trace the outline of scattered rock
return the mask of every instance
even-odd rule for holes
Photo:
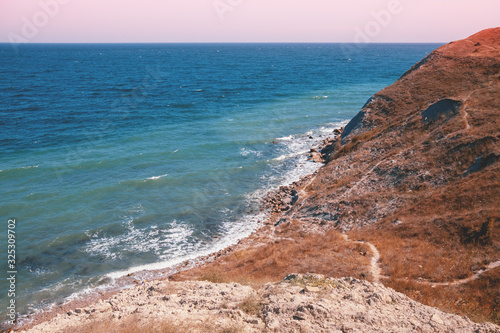
[[[323,163],[324,161],[321,154],[317,152],[313,152],[312,154],[311,152],[311,157],[314,162],[317,163]]]
[[[289,210],[298,200],[299,198],[298,192],[295,189],[296,184],[295,183],[288,186],[281,186],[278,191],[269,193],[264,199],[264,205],[272,211],[276,213]]]
[[[446,324],[444,322],[438,314],[433,314],[431,318],[431,321],[441,325],[442,325]]]
[[[303,289],[307,292],[319,292],[320,290],[320,288],[311,286],[307,286]]]
[[[307,316],[304,312],[298,311],[297,311],[293,317],[293,319],[298,320],[306,320]]]
[[[463,102],[450,99],[444,99],[435,103],[430,106],[425,110],[421,112],[422,117],[422,121],[427,123],[435,121],[439,118],[443,118],[447,119],[455,115],[456,115]]]
[[[303,274],[296,273],[292,273],[288,275],[287,275],[284,280],[284,281],[288,281],[297,280],[303,279]]]

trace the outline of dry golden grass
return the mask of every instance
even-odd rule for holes
[[[500,268],[497,268],[466,284],[450,286],[434,286],[425,285],[412,281],[405,281],[398,279],[394,279],[384,280],[384,284],[394,289],[407,295],[417,301],[430,306],[437,307],[445,311],[467,316],[477,322],[489,321],[500,325]]]
[[[262,300],[254,296],[251,296],[246,298],[239,304],[239,308],[247,314],[256,316],[259,314],[263,307]]]
[[[206,271],[197,279],[201,281],[206,281],[214,283],[226,283],[231,282],[230,279],[226,273],[217,271]]]
[[[387,129],[381,126],[368,131],[353,137],[349,141],[349,142],[342,146],[335,154],[334,158],[338,158],[346,155],[352,152],[358,148],[359,144],[373,139],[379,135]]]
[[[424,161],[431,168],[439,164],[445,172],[454,176],[453,181],[439,183],[439,178],[435,183],[422,181],[412,183],[403,179],[398,187],[393,188],[394,194],[387,190],[382,190],[376,193],[382,198],[390,196],[404,199],[406,204],[371,226],[355,230],[348,234],[352,239],[369,241],[377,247],[381,255],[382,274],[389,276],[388,285],[423,303],[468,316],[479,321],[485,320],[500,323],[498,315],[500,299],[498,269],[482,276],[480,280],[474,281],[461,286],[432,288],[428,285],[410,282],[418,278],[434,282],[449,282],[469,277],[490,263],[500,259],[500,209],[498,202],[500,192],[499,165],[493,165],[481,171],[464,177],[463,174],[479,155],[486,152],[492,139],[487,138],[466,143],[449,149],[448,155],[440,157],[435,150],[439,142],[430,140],[425,142],[433,153],[429,155],[432,160]],[[369,193],[362,198],[368,207],[371,203]],[[355,209],[363,215],[365,208],[361,205]],[[403,224],[393,224],[395,220],[403,221]]]
[[[191,280],[198,279],[216,282],[236,282],[244,284],[258,286],[264,283],[282,280],[286,276],[291,273],[305,273],[312,272],[334,277],[352,276],[358,278],[364,278],[369,276],[369,249],[364,245],[345,241],[339,232],[332,230],[322,234],[309,234],[301,231],[301,223],[294,222],[278,227],[276,233],[281,239],[253,248],[233,252],[228,255],[202,267],[179,273],[173,276],[171,280]]]
[[[383,283],[425,304],[438,307],[444,310],[459,313],[478,321],[490,321],[500,323],[499,313],[500,309],[500,268],[483,275],[479,279],[463,285],[433,287],[417,282],[419,278],[431,282],[451,282],[469,277],[481,269],[485,268],[488,263],[498,260],[498,250],[500,246],[500,232],[497,220],[484,211],[478,220],[471,224],[466,222],[468,218],[441,217],[435,220],[431,210],[428,215],[423,214],[417,217],[405,216],[403,224],[395,226],[388,223],[382,226],[359,229],[349,234],[354,239],[368,241],[374,244],[380,252],[382,273],[390,278]]]

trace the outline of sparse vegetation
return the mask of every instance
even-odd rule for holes
[[[500,325],[500,267],[490,272],[486,273],[476,280],[463,285],[447,286],[432,286],[420,284],[415,281],[404,281],[400,279],[391,279],[383,281],[387,286],[405,294],[417,301],[430,306],[436,307],[448,312],[464,315],[477,322],[482,322],[489,321]]]
[[[301,277],[297,278],[296,278],[291,281],[293,285],[298,285],[303,287],[308,286],[314,287],[325,286],[335,287],[335,284],[332,283],[330,279],[325,279],[323,276],[315,274],[307,274]]]
[[[262,309],[263,305],[261,299],[258,298],[254,296],[252,296],[244,299],[239,305],[240,309],[246,313],[250,315],[252,315],[257,316],[260,312]]]
[[[279,281],[291,273],[302,273],[313,272],[332,277],[352,276],[358,278],[368,277],[369,256],[366,255],[369,250],[366,246],[350,242],[346,242],[338,231],[331,230],[323,234],[301,232],[302,225],[296,221],[281,226],[275,231],[278,239],[261,246],[234,252],[206,266],[192,269],[173,276],[172,280],[190,280],[195,279],[216,282],[237,282],[243,284],[256,286],[269,282]]]
[[[380,134],[386,129],[381,126],[375,128],[365,132],[353,137],[350,141],[343,146],[340,147],[333,158],[335,159],[348,154],[355,150],[359,145],[366,141],[371,140]]]
[[[427,305],[438,307],[444,310],[465,315],[477,321],[489,321],[500,324],[500,267],[483,275],[478,279],[462,285],[440,286],[432,286],[420,283],[417,281],[450,282],[469,277],[478,271],[485,268],[488,263],[498,260],[497,250],[500,245],[498,232],[494,226],[494,218],[483,218],[483,223],[477,226],[464,226],[464,221],[452,219],[446,221],[442,219],[430,218],[423,215],[416,217],[404,216],[405,223],[397,226],[386,225],[386,228],[376,228],[358,229],[350,234],[353,239],[365,240],[374,243],[381,254],[382,273],[390,278],[383,280],[384,284],[406,294],[414,299]]]
[[[217,271],[208,271],[203,273],[198,279],[198,280],[203,281],[208,281],[214,283],[227,283],[231,281],[227,274],[223,272]]]

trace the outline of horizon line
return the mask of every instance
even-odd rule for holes
[[[208,42],[196,41],[186,41],[148,42],[132,42],[36,42],[22,43],[0,42],[0,45],[17,45],[15,46],[28,45],[53,44],[342,44],[365,45],[390,44],[446,44],[452,41],[442,42],[413,42],[409,41],[399,42],[326,42],[316,41],[312,42],[296,41],[289,42],[275,41],[230,41],[212,41]]]

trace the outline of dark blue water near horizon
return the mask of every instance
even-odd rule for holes
[[[20,45],[17,53],[9,44],[0,44],[0,188],[1,248],[7,249],[7,220],[15,217],[18,279],[16,294],[17,309],[22,315],[64,300],[108,288],[121,276],[131,272],[163,268],[225,247],[250,234],[265,217],[260,211],[259,198],[267,191],[314,171],[318,166],[306,160],[309,148],[353,117],[371,95],[395,81],[415,63],[440,45],[436,44],[377,44],[357,45],[335,44],[34,44]],[[4,277],[0,281],[0,315],[5,318],[8,285]],[[6,256],[1,268],[7,272]]]

